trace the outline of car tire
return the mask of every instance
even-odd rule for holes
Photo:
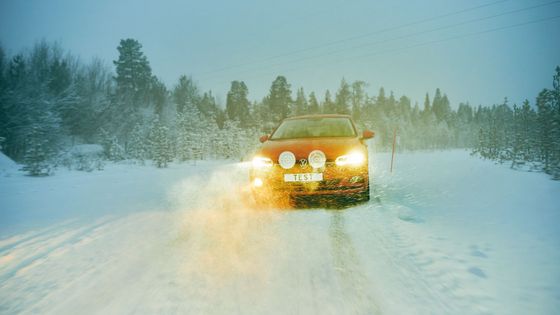
[[[369,179],[366,183],[366,188],[362,192],[358,194],[358,198],[359,202],[368,202],[370,199],[370,190]]]
[[[360,201],[365,202],[369,201],[370,200],[370,196],[369,185],[366,190],[360,194]]]

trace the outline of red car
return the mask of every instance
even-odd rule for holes
[[[297,196],[322,195],[338,196],[354,200],[369,200],[369,185],[368,152],[364,140],[372,138],[375,134],[367,129],[359,136],[351,118],[346,115],[308,115],[284,119],[271,135],[262,136],[259,140],[263,143],[253,159],[250,174],[251,183],[253,194],[257,202],[266,203]]]

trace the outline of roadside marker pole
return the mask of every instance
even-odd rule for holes
[[[392,149],[392,153],[391,164],[390,171],[392,174],[394,159],[395,152],[396,140],[396,133],[397,129],[395,127],[394,130],[393,140]]]

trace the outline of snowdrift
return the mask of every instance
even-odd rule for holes
[[[0,175],[7,175],[13,173],[13,172],[17,172],[20,167],[19,165],[4,154],[4,153],[0,152]]]

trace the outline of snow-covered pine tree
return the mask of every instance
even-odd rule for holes
[[[526,162],[534,162],[536,158],[535,151],[536,125],[536,113],[530,105],[529,101],[525,100],[520,110],[520,116],[517,122],[520,126],[518,127],[520,131],[521,135],[521,141],[522,141],[520,149],[521,159]]]
[[[553,150],[551,167],[553,178],[559,180],[560,180],[560,66],[557,66],[555,70],[556,72],[553,78],[552,100],[553,120],[552,124],[553,144],[552,142]]]
[[[202,126],[200,129],[201,138],[200,143],[201,147],[202,159],[205,159],[209,157],[216,157],[215,153],[213,149],[213,142],[216,137],[218,133],[219,128],[214,117],[210,115],[210,117],[203,118]]]
[[[523,140],[521,118],[522,120],[521,113],[521,109],[514,103],[513,110],[513,121],[512,144],[510,157],[512,162],[511,164],[511,168],[515,168],[519,166],[524,164],[526,162],[522,158],[522,148]]]
[[[244,131],[239,127],[239,123],[240,122],[236,121],[229,120],[225,122],[224,128],[220,132],[220,136],[218,142],[218,153],[221,158],[239,160],[242,156],[241,152],[245,149],[242,148],[244,139]]]
[[[202,159],[203,145],[204,145],[202,139],[206,136],[204,132],[206,120],[200,113],[195,106],[189,105],[184,108],[182,113],[177,113],[177,156],[180,161],[184,161],[198,159]]]
[[[147,153],[146,134],[143,129],[141,124],[136,124],[131,133],[129,142],[128,147],[128,156],[133,159],[137,161],[142,165],[144,165],[144,162],[147,157]]]
[[[537,138],[539,150],[539,158],[542,164],[542,168],[546,173],[551,174],[554,147],[553,149],[553,134],[554,130],[553,126],[554,124],[553,120],[554,114],[552,103],[553,103],[553,95],[549,89],[543,89],[539,94],[536,101],[538,112],[537,111],[538,127],[538,138]]]
[[[156,118],[153,123],[149,135],[148,139],[150,144],[150,149],[151,155],[155,165],[159,168],[167,167],[168,163],[173,160],[173,152],[170,139],[169,138],[169,131],[168,127],[164,126],[158,118]]]
[[[185,75],[180,76],[178,84],[175,87],[172,93],[172,97],[175,104],[177,108],[177,112],[183,113],[184,109],[188,107],[197,106],[201,99],[199,90],[196,84],[192,78]]]
[[[51,170],[49,159],[51,157],[52,153],[46,136],[39,126],[33,126],[27,138],[26,149],[24,157],[24,166],[22,170],[27,172],[31,176],[45,176],[50,174]]]
[[[123,147],[119,143],[117,137],[108,133],[105,129],[101,128],[100,135],[100,141],[104,151],[105,158],[110,161],[119,161],[124,159],[124,151]]]
[[[536,113],[531,107],[528,100],[525,100],[520,108],[514,104],[514,114],[512,132],[512,168],[521,165],[535,161],[536,158],[535,153],[535,142],[537,126],[536,125]]]

